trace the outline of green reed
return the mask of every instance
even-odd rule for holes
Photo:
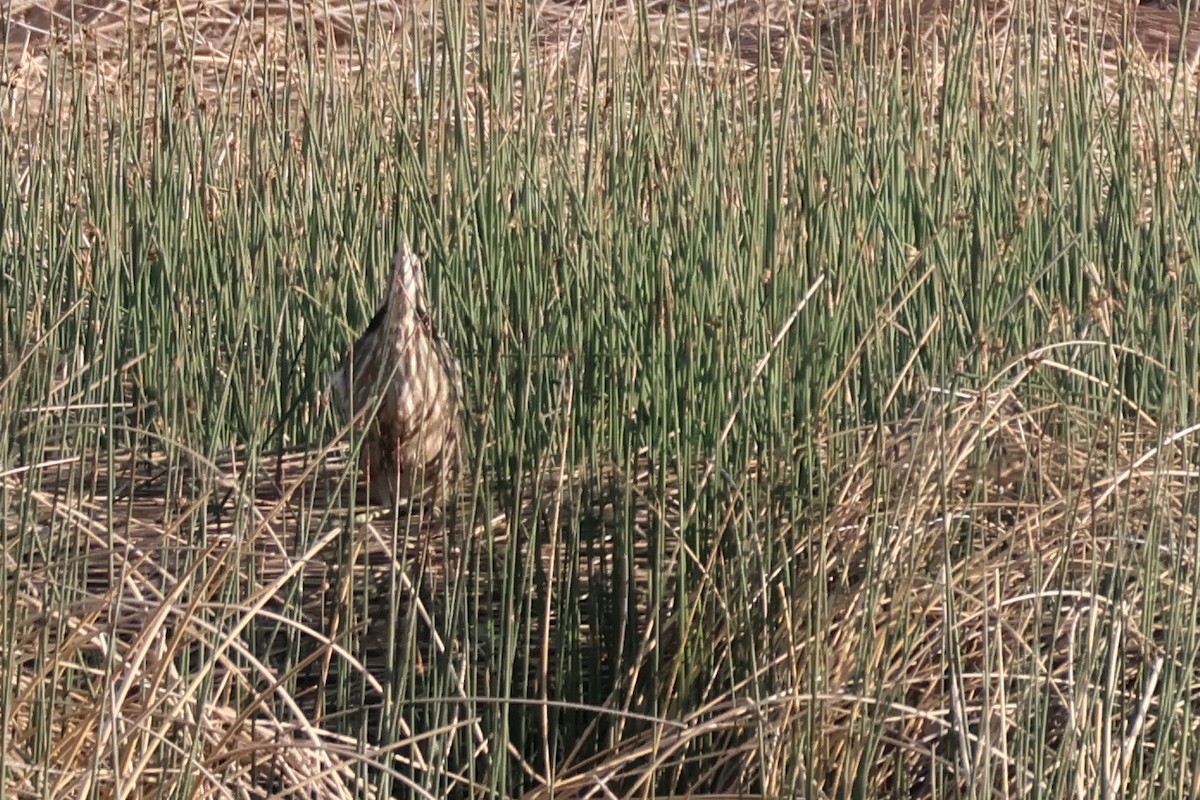
[[[578,62],[551,74],[521,19],[449,4],[400,48],[347,82],[298,44],[291,79],[275,87],[246,74],[210,96],[160,52],[116,95],[96,94],[68,63],[56,61],[40,113],[18,113],[0,140],[1,439],[5,482],[5,674],[17,673],[16,627],[33,622],[17,594],[23,573],[45,574],[62,609],[89,592],[82,564],[90,542],[66,517],[40,523],[34,494],[55,470],[71,470],[66,497],[112,537],[138,486],[91,485],[87,464],[152,459],[172,491],[191,498],[212,490],[217,472],[202,466],[242,447],[241,489],[254,486],[260,454],[321,449],[340,429],[324,395],[326,377],[374,312],[394,245],[406,233],[425,256],[437,321],[464,364],[475,522],[506,514],[506,542],[481,545],[433,599],[450,654],[433,649],[413,609],[393,601],[396,624],[382,642],[343,628],[339,642],[351,652],[382,649],[388,683],[382,700],[343,675],[336,697],[344,710],[375,702],[370,713],[334,718],[329,727],[364,741],[387,742],[430,731],[429,768],[399,772],[436,796],[463,791],[456,773],[504,797],[532,788],[530,776],[600,753],[649,726],[638,714],[676,721],[720,697],[761,701],[782,690],[832,691],[819,654],[804,650],[804,686],[791,686],[778,668],[779,632],[802,598],[812,618],[789,620],[791,635],[818,639],[828,591],[794,555],[833,500],[857,447],[836,434],[901,418],[928,385],[975,389],[1040,345],[1101,336],[1098,297],[1120,301],[1106,337],[1167,366],[1084,346],[1074,364],[1119,386],[1166,421],[1192,415],[1197,309],[1193,252],[1200,193],[1188,147],[1195,113],[1165,111],[1130,78],[1112,86],[1066,68],[1044,80],[1021,63],[1001,63],[991,83],[973,71],[978,44],[956,43],[941,90],[922,89],[902,66],[861,62],[827,77],[806,78],[807,56],[791,51],[751,81],[678,56],[676,35],[650,36],[649,16],[623,59],[588,41]],[[852,724],[844,773],[832,762],[816,720],[803,742],[774,742],[769,723],[741,735],[757,742],[757,764],[784,764],[782,784],[797,795],[821,781],[866,794],[880,747],[870,714]],[[248,502],[234,500],[160,518],[171,568],[200,585],[215,515],[235,515],[239,537],[258,525]],[[902,686],[874,683],[885,652],[918,647],[919,630],[866,632],[854,691],[904,701]],[[307,653],[303,637],[258,621],[240,635],[284,672]],[[216,631],[229,630],[259,576],[229,572],[211,594],[227,606],[194,608]],[[644,785],[645,792],[718,785],[721,777],[679,756]],[[1110,397],[1056,373],[1035,384],[1038,395],[1112,412]],[[1036,765],[1053,724],[1034,698],[1016,757]],[[314,542],[344,511],[308,505],[302,542]],[[352,582],[344,612],[369,616],[380,588]],[[717,727],[684,751],[698,758],[742,740]],[[1168,730],[1145,769],[1195,749]],[[1191,642],[1194,615],[1177,609],[1167,635]],[[1160,691],[1187,695],[1186,671],[1172,667]],[[204,649],[174,654],[182,670],[204,670]],[[463,717],[476,718],[489,746],[481,757]],[[361,778],[385,786],[397,778],[363,763]],[[576,474],[561,491],[545,488],[560,469]],[[282,596],[285,616],[300,604],[296,586]],[[1093,698],[1114,720],[1128,711]],[[1102,647],[1081,659],[1098,670]],[[1176,593],[1156,602],[1191,607]],[[43,719],[45,748],[58,729]]]

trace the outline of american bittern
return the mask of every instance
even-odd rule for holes
[[[363,336],[358,340],[330,379],[338,404],[362,433],[361,462],[372,497],[378,502],[391,505],[399,498],[415,499],[434,496],[450,487],[460,468],[462,381],[460,364],[436,330],[426,303],[422,263],[404,240],[391,262],[391,270],[382,302]]]

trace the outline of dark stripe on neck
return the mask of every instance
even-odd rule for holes
[[[388,306],[387,302],[383,302],[371,320],[364,334],[365,335],[375,332],[383,323],[383,319],[386,313]]]

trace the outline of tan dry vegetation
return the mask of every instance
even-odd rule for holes
[[[1185,662],[1186,654],[1169,644],[1174,612],[1157,606],[1135,576],[1154,573],[1184,593],[1195,578],[1196,515],[1192,507],[1199,475],[1191,467],[1191,431],[1165,432],[1143,413],[1130,413],[1125,423],[1054,403],[1026,405],[1026,379],[1038,369],[1070,369],[1051,357],[1022,366],[984,393],[935,391],[900,425],[866,439],[816,537],[802,541],[794,556],[825,588],[797,601],[795,616],[812,613],[816,602],[827,639],[805,642],[784,629],[778,640],[781,667],[793,685],[806,685],[816,664],[827,677],[828,695],[792,697],[777,719],[798,721],[816,704],[835,764],[843,738],[852,739],[856,721],[874,720],[903,757],[874,775],[881,786],[921,785],[954,736],[963,788],[990,767],[995,789],[1022,795],[1048,790],[1054,773],[1034,773],[1028,743],[1029,709],[1046,704],[1046,764],[1059,763],[1055,751],[1078,752],[1093,769],[1082,777],[1087,786],[1107,780],[1126,787],[1142,740],[1154,738],[1163,721],[1153,704],[1156,677],[1164,661]],[[1139,712],[1116,722],[1089,716],[1100,697]],[[1111,659],[1100,677],[1083,667],[1099,649]],[[876,671],[864,676],[864,661]]]
[[[931,796],[934,766],[956,748],[960,791],[991,774],[995,791],[1020,796],[1053,790],[1054,770],[1034,773],[1027,739],[1031,719],[1018,715],[1044,702],[1047,728],[1045,764],[1056,765],[1062,752],[1079,753],[1079,788],[1107,781],[1126,790],[1159,726],[1169,725],[1155,699],[1162,668],[1189,662],[1186,649],[1170,643],[1177,610],[1156,606],[1157,591],[1188,590],[1196,577],[1197,516],[1191,508],[1200,477],[1191,466],[1191,429],[1169,434],[1139,413],[1126,426],[1053,403],[1031,408],[1016,400],[1029,371],[988,394],[930,392],[929,401],[898,426],[865,436],[829,513],[797,541],[781,529],[781,543],[795,550],[789,563],[811,588],[777,619],[776,649],[759,676],[772,675],[781,690],[756,700],[743,696],[751,681],[684,717],[685,726],[641,734],[560,773],[553,797],[588,797],[613,784],[648,790],[652,762],[669,763],[697,740],[715,736],[726,744],[710,759],[726,787],[762,786],[762,797],[791,796],[797,763],[786,760],[788,746],[804,750],[816,772],[804,775],[831,798],[850,791],[845,764],[859,756],[864,737],[880,737],[883,752],[872,768],[872,795]],[[1093,715],[1104,697],[1132,713],[1118,721]],[[715,645],[733,648],[732,630],[704,628]],[[1144,570],[1162,576],[1164,587],[1138,587],[1135,576]],[[1090,672],[1097,649],[1109,653],[1103,674]],[[1061,436],[1086,430],[1092,438],[1075,445]],[[778,574],[764,577],[764,593],[778,585]]]
[[[505,560],[526,558],[524,548],[509,545],[513,521],[503,514],[468,524],[469,495],[445,517],[416,515],[396,523],[378,509],[347,519],[346,508],[346,450],[338,446],[327,452],[265,457],[252,466],[241,452],[219,460],[168,467],[160,458],[128,456],[111,471],[104,458],[63,456],[37,468],[4,474],[5,489],[30,500],[26,523],[45,530],[58,556],[17,552],[21,540],[11,536],[5,571],[22,576],[0,633],[12,646],[20,673],[8,676],[6,779],[16,796],[154,796],[265,796],[290,791],[323,798],[372,796],[359,781],[354,766],[365,762],[396,774],[434,770],[429,741],[461,727],[472,748],[440,754],[455,764],[499,757],[468,705],[468,673],[491,643],[476,641],[472,652],[444,630],[441,605],[450,593],[464,591],[483,607],[502,600],[503,587],[486,579],[505,572]],[[443,660],[462,700],[461,719],[436,732],[406,730],[387,745],[358,741],[336,732],[349,718],[367,717],[397,683],[385,646],[398,629],[418,642],[420,662]],[[596,494],[606,486],[618,497],[634,481],[642,533],[665,507],[647,508],[649,471],[643,465],[634,476],[556,476],[552,467],[526,492],[522,526],[548,526],[565,514],[611,522],[613,499]],[[538,556],[544,575],[565,568],[583,593],[598,561],[612,562],[611,542],[581,549],[578,564],[565,565],[566,551],[543,543]],[[347,707],[336,697],[339,680],[363,692],[363,707]],[[265,653],[248,645],[252,627],[278,629]],[[644,596],[646,542],[639,541],[633,582]],[[85,577],[78,597],[67,604],[57,598],[72,574]],[[277,668],[290,640],[298,640],[301,656],[287,672]],[[49,718],[51,748],[41,760],[29,759]],[[555,679],[544,672],[524,676],[530,697]],[[194,670],[179,671],[177,664],[190,653]],[[635,609],[643,625],[649,612],[643,600]],[[551,641],[548,619],[536,638]],[[458,788],[469,794],[465,775]]]
[[[411,625],[435,624],[408,575],[438,584],[445,561],[429,521],[413,520],[413,536],[397,547],[388,523],[364,519],[345,528],[345,514],[321,527],[316,541],[302,541],[297,534],[313,527],[303,518],[322,515],[339,490],[343,457],[325,463],[315,454],[268,458],[258,465],[259,480],[249,477],[242,453],[220,461],[170,468],[152,458],[128,457],[111,474],[104,460],[73,457],[45,470],[40,488],[30,492],[32,525],[56,528],[63,535],[51,537],[86,578],[86,591],[71,605],[53,600],[63,579],[58,561],[32,556],[23,562],[14,612],[20,626],[6,634],[20,656],[21,674],[9,677],[7,776],[10,792],[35,795],[48,786],[50,796],[157,796],[188,789],[187,796],[263,796],[270,791],[301,790],[310,797],[362,797],[354,764],[408,762],[426,769],[417,735],[376,747],[337,735],[325,722],[331,699],[322,689],[332,676],[348,674],[377,701],[388,672],[368,643],[385,641],[389,617],[379,612],[347,620],[348,598],[370,591],[378,608],[387,609],[391,589],[411,599],[405,618]],[[292,671],[281,673],[272,660],[246,646],[246,629],[255,624],[280,627],[303,641],[304,654]],[[18,756],[36,750],[38,715],[53,717],[52,750],[36,765]],[[191,652],[196,669],[188,674],[177,669],[178,658]],[[28,474],[4,476],[10,490],[20,490]],[[231,603],[227,594],[230,583],[246,590]],[[178,760],[190,755],[190,769],[181,771]],[[115,508],[93,498],[118,497]],[[61,684],[76,687],[66,694],[54,692]],[[422,632],[439,643],[435,629]],[[9,551],[9,571],[18,567]]]
[[[1007,72],[1032,59],[1035,42],[1047,63],[1066,45],[1066,57],[1113,72],[1121,62],[1145,65],[1159,79],[1181,58],[1184,74],[1192,75],[1200,57],[1200,14],[1183,24],[1181,9],[1171,0],[987,0],[969,5],[937,0],[805,0],[795,3],[754,0],[716,4],[652,0],[641,15],[638,3],[618,2],[599,8],[593,3],[551,0],[532,6],[496,0],[487,4],[489,24],[532,42],[527,64],[524,53],[511,53],[514,74],[535,74],[543,87],[564,79],[580,86],[608,85],[630,59],[658,73],[666,100],[683,75],[692,70],[715,81],[779,68],[790,54],[806,72],[815,64],[833,72],[899,54],[936,86],[945,71],[945,58],[965,30],[978,39],[973,51],[985,76]],[[446,42],[465,56],[467,91],[488,91],[488,78],[480,72],[479,6],[464,3],[463,20],[449,21],[437,3],[372,0],[302,3],[287,0],[151,3],[14,0],[0,19],[6,34],[7,116],[42,101],[51,58],[63,58],[85,69],[103,92],[141,91],[143,75],[168,67],[178,90],[183,80],[201,97],[217,97],[242,81],[261,88],[305,80],[306,63],[318,66],[324,80],[349,80],[368,67],[375,78],[402,69],[401,79],[421,83],[420,71],[407,58],[419,44]],[[523,100],[541,106],[556,95],[550,90]],[[130,42],[135,59],[126,58]]]
[[[983,393],[929,389],[926,400],[897,425],[856,434],[857,460],[846,464],[827,512],[806,521],[804,536],[781,514],[771,535],[792,555],[763,577],[760,594],[747,599],[751,607],[783,602],[763,624],[776,633],[756,676],[713,695],[669,724],[631,736],[609,750],[563,766],[551,791],[537,790],[530,797],[593,798],[618,785],[627,797],[650,791],[655,774],[700,751],[711,780],[730,791],[755,785],[755,797],[793,797],[797,778],[831,798],[852,792],[850,769],[870,741],[881,742],[870,769],[870,796],[943,796],[981,786],[1016,797],[1054,791],[1065,752],[1079,755],[1070,773],[1080,789],[1102,783],[1134,792],[1161,726],[1184,724],[1156,702],[1160,673],[1189,664],[1189,649],[1170,634],[1185,610],[1160,606],[1161,596],[1190,596],[1196,578],[1198,473],[1192,466],[1194,428],[1166,432],[1127,401],[1125,422],[1057,403],[1023,404],[1037,370],[1070,371],[1057,348],[1049,348],[1008,371]],[[739,649],[739,633],[720,619],[689,620],[723,661]],[[714,555],[702,565],[711,591],[718,593],[746,563],[725,563]],[[790,570],[802,594],[775,599]],[[1045,740],[1031,733],[1031,709],[1045,714]],[[957,787],[936,786],[939,763],[956,775]],[[1104,701],[1130,711],[1115,718],[1096,714]],[[766,683],[778,691],[755,697],[753,686]],[[1161,577],[1158,587],[1139,583],[1145,573]],[[1096,653],[1106,654],[1099,674]]]
[[[928,792],[935,766],[957,748],[953,769],[964,790],[985,774],[1017,795],[1049,790],[1048,776],[1031,772],[1028,709],[1045,704],[1047,758],[1072,751],[1118,786],[1137,774],[1140,745],[1167,723],[1155,700],[1159,672],[1186,664],[1186,644],[1168,635],[1182,610],[1159,606],[1156,591],[1188,596],[1196,576],[1198,477],[1192,465],[1191,429],[1166,432],[1127,401],[1125,423],[1053,402],[1030,405],[1036,372],[1071,370],[1051,347],[1012,366],[983,393],[929,390],[926,401],[895,426],[859,434],[826,510],[800,522],[778,507],[763,534],[789,555],[761,577],[760,594],[742,601],[769,614],[758,673],[733,687],[712,675],[712,693],[695,707],[663,697],[664,717],[648,730],[634,717],[609,751],[576,753],[558,768],[553,797],[583,797],[616,788],[632,797],[650,789],[655,776],[686,760],[706,765],[705,786],[761,787],[762,797],[788,796],[797,767],[794,748],[812,748],[804,774],[830,797],[847,790],[844,764],[861,752],[865,730],[883,737],[873,777],[875,791]],[[426,738],[413,731],[387,747],[351,741],[328,730],[329,717],[347,712],[317,688],[346,673],[376,699],[393,679],[379,648],[387,637],[392,603],[428,653],[446,655],[466,709],[472,658],[443,630],[436,599],[453,580],[480,602],[503,589],[484,577],[506,572],[487,560],[525,559],[506,516],[476,521],[472,537],[446,542],[441,520],[422,520],[397,541],[386,520],[322,519],[339,484],[345,453],[263,458],[251,483],[243,456],[173,471],[132,457],[109,477],[106,465],[68,458],[44,468],[33,511],[39,525],[56,526],[55,559],[24,556],[9,640],[23,669],[8,679],[7,775],[18,795],[49,784],[53,794],[116,796],[134,785],[164,795],[193,781],[192,796],[219,796],[230,786],[249,797],[290,788],[318,797],[362,796],[352,766],[364,759],[402,771],[432,769]],[[631,488],[639,533],[637,629],[645,636],[632,676],[697,628],[722,663],[746,647],[746,632],[688,607],[649,608],[644,560],[659,519],[678,530],[679,498],[656,493],[653,471],[645,465],[628,475],[544,477],[527,498],[520,526],[551,532],[560,517],[590,518],[606,535],[576,554],[551,534],[538,546],[542,572],[580,576],[582,593],[597,561],[612,562],[613,506]],[[239,637],[216,634],[280,622],[300,640],[304,658],[284,675]],[[711,553],[689,553],[674,538],[665,548],[704,571],[703,593],[721,594],[748,565]],[[748,513],[742,494],[773,485],[788,467],[752,465],[728,500],[728,532]],[[88,577],[86,594],[62,603],[63,560]],[[475,717],[457,720],[484,761],[498,757]],[[54,720],[46,764],[28,758],[45,715]],[[631,693],[612,697],[605,713],[635,716],[644,701]],[[163,744],[191,754],[200,768],[181,774],[163,756]],[[113,480],[132,488],[111,511],[95,500]],[[1101,697],[1136,713],[1093,718]],[[781,571],[791,571],[802,594],[780,598]],[[558,620],[542,618],[532,640],[549,643]],[[197,652],[194,673],[178,671],[180,653]],[[529,697],[554,677],[527,675]],[[3,476],[14,497],[30,474]],[[766,697],[747,692],[754,682],[777,687]],[[245,589],[238,599],[222,594],[231,582]],[[1109,653],[1102,673],[1095,674],[1096,652]],[[1160,575],[1159,587],[1141,583],[1145,574]],[[71,692],[55,691],[70,674]]]

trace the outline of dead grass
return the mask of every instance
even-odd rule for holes
[[[869,796],[937,796],[983,789],[1019,796],[1067,791],[1104,782],[1119,792],[1147,793],[1155,741],[1186,734],[1186,723],[1158,701],[1162,673],[1190,669],[1189,650],[1172,632],[1183,612],[1158,604],[1161,596],[1190,597],[1196,580],[1197,483],[1191,428],[1167,432],[1129,403],[1124,421],[1054,402],[1027,404],[1037,370],[1070,370],[1050,349],[979,393],[930,389],[926,401],[895,426],[862,433],[839,492],[801,537],[784,520],[774,532],[790,555],[762,578],[762,593],[747,602],[763,606],[774,634],[754,677],[715,693],[682,716],[562,768],[553,797],[593,797],[613,790],[633,797],[650,790],[653,778],[689,759],[704,763],[706,778],[727,791],[755,785],[754,797],[794,796],[800,784],[830,798],[854,792],[855,763],[869,770]],[[749,645],[737,631],[709,620],[702,628],[707,641],[728,657]],[[719,591],[746,563],[707,562],[707,591]],[[799,596],[771,597],[787,584],[808,587]],[[1110,716],[1096,715],[1099,703],[1123,710]]]
[[[448,625],[445,605],[465,593],[484,606],[504,599],[488,575],[505,573],[507,559],[526,559],[525,548],[508,546],[512,520],[505,514],[464,524],[472,509],[467,494],[447,516],[393,518],[376,508],[349,517],[345,449],[264,457],[250,464],[243,452],[209,463],[164,464],[160,457],[128,454],[111,465],[94,455],[68,456],[3,475],[9,521],[25,517],[30,536],[7,537],[6,572],[22,576],[0,636],[11,645],[21,672],[8,678],[6,771],[16,795],[94,796],[263,796],[370,797],[357,770],[365,763],[426,796],[411,773],[441,769],[447,758],[464,770],[477,759],[495,758],[473,707],[468,671],[487,668],[488,641],[475,640],[476,655]],[[435,731],[401,730],[401,738],[372,745],[341,732],[372,720],[400,683],[391,647],[398,626],[418,644],[420,662],[430,658],[449,671],[461,705],[461,718]],[[611,501],[583,497],[579,475],[529,484],[523,527],[547,524],[544,499],[576,516],[611,517]],[[578,552],[576,587],[585,593],[598,561],[613,558],[604,544]],[[645,543],[641,543],[635,583],[644,597]],[[459,738],[471,744],[465,752],[430,752]],[[526,676],[524,694],[547,682],[544,672]],[[48,721],[51,748],[32,760]],[[591,487],[625,485],[611,471]],[[542,543],[537,557],[545,573],[553,553]],[[471,783],[465,772],[450,782],[465,792]],[[347,707],[346,686],[360,699]],[[595,631],[605,623],[594,619],[583,629]]]
[[[600,88],[600,97],[631,61],[657,71],[663,99],[689,73],[722,82],[740,74],[752,88],[759,73],[777,71],[791,58],[809,76],[890,63],[897,55],[936,92],[954,51],[967,45],[988,83],[1032,60],[1035,41],[1047,68],[1057,53],[1072,61],[1100,66],[1110,81],[1121,66],[1139,65],[1151,83],[1169,82],[1175,60],[1182,59],[1182,74],[1190,78],[1200,57],[1200,17],[1182,28],[1176,11],[1114,0],[1059,0],[1046,4],[999,0],[964,7],[941,0],[853,3],[840,0],[805,0],[799,3],[745,1],[712,5],[666,2],[609,4],[551,0],[531,8],[501,0],[486,5],[492,22],[530,40],[529,64],[523,52],[510,54],[514,75],[536,74],[544,92],[531,87],[523,102],[537,106],[551,103],[559,81]],[[402,80],[422,81],[411,54],[446,44],[464,55],[467,90],[486,92],[489,84],[481,57],[489,44],[479,38],[478,6],[465,3],[462,20],[448,20],[437,3],[355,2],[292,3],[288,0],[128,4],[125,0],[84,4],[16,0],[0,19],[6,34],[5,107],[8,124],[42,108],[52,59],[65,59],[89,74],[99,95],[137,93],[165,84],[180,92],[185,84],[199,98],[219,98],[242,83],[257,91],[304,82],[311,66],[317,65],[324,80],[351,81],[366,70],[375,78],[397,70]],[[448,27],[461,25],[464,38],[448,40]],[[977,37],[971,45],[960,34]]]
[[[1015,365],[983,393],[929,390],[926,401],[895,426],[859,434],[837,495],[809,520],[789,520],[783,509],[756,527],[786,554],[761,576],[760,594],[738,601],[763,611],[759,629],[741,629],[699,601],[728,591],[748,565],[719,553],[686,553],[703,572],[690,607],[651,607],[644,548],[633,578],[641,597],[635,625],[646,634],[625,694],[614,695],[605,710],[626,730],[608,750],[578,751],[556,769],[553,797],[641,796],[661,774],[690,765],[697,786],[789,796],[798,774],[829,797],[848,791],[846,764],[870,757],[873,793],[926,795],[950,774],[963,792],[985,780],[1016,794],[1052,791],[1063,774],[1030,772],[1031,759],[1081,770],[1088,785],[1105,778],[1132,791],[1163,725],[1175,725],[1156,704],[1160,672],[1187,668],[1185,644],[1172,635],[1178,611],[1157,604],[1161,592],[1188,597],[1195,580],[1197,474],[1192,465],[1191,430],[1166,431],[1127,401],[1124,420],[1037,399],[1037,372],[1072,370],[1049,349]],[[251,484],[243,456],[185,470],[173,490],[153,462],[124,460],[115,475],[82,460],[4,475],[6,495],[35,505],[40,552],[10,536],[6,569],[22,576],[2,634],[19,654],[20,672],[10,676],[6,768],[18,796],[49,786],[53,795],[169,794],[188,784],[190,796],[256,796],[303,789],[307,797],[363,796],[354,767],[365,760],[395,773],[434,769],[430,732],[409,731],[389,745],[357,743],[341,732],[346,711],[327,688],[348,674],[376,702],[396,680],[382,651],[397,606],[427,653],[449,654],[464,713],[451,723],[477,750],[456,760],[494,759],[468,689],[477,665],[441,615],[458,590],[480,599],[498,590],[485,579],[533,544],[508,537],[509,517],[479,518],[468,541],[446,541],[436,519],[420,521],[398,537],[379,518],[347,525],[342,514],[307,522],[330,507],[344,459],[336,452],[262,458]],[[664,514],[678,528],[678,502],[655,494],[651,470],[545,480],[529,495],[520,527],[538,529],[541,570],[596,577],[595,562],[614,559],[612,499],[602,488],[634,489],[643,537]],[[694,624],[723,661],[756,647],[759,667],[737,685],[716,674],[698,703],[673,697],[656,656],[672,664]],[[257,625],[286,628],[298,654],[284,671],[250,646],[246,631]],[[599,525],[598,549],[573,552],[549,529],[562,507]],[[778,483],[789,468],[752,466],[728,501],[729,529],[747,512],[740,493]],[[64,562],[87,577],[87,590],[65,603]],[[663,714],[653,721],[638,715],[640,692],[658,693]],[[96,502],[114,480],[133,488],[115,509]],[[1101,696],[1131,712],[1092,717]],[[556,641],[552,616],[540,618],[536,641]],[[526,695],[535,698],[546,675],[532,674]],[[49,751],[35,744],[51,719]],[[798,597],[777,594],[788,583],[805,589]],[[187,652],[196,653],[191,672],[178,669]],[[97,494],[78,493],[81,472]],[[240,586],[236,605],[223,592]]]

